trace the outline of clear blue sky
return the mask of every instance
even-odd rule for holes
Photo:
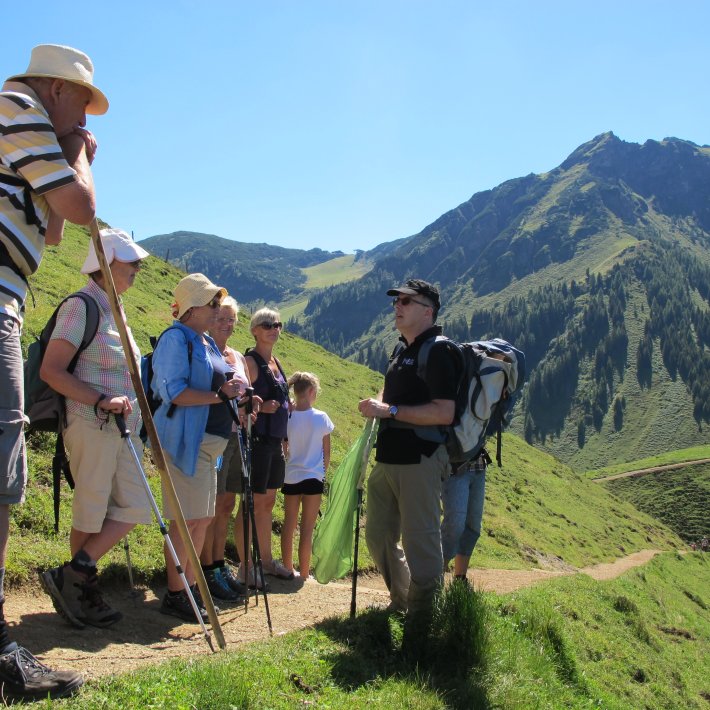
[[[607,130],[633,143],[673,136],[710,144],[709,53],[710,4],[704,0],[495,1],[459,0],[251,0],[153,0],[70,4],[49,0],[13,4],[5,14],[0,66],[1,78],[26,69],[32,45],[48,42],[73,45],[89,53],[96,65],[96,82],[112,101],[108,115],[88,121],[100,142],[95,167],[99,215],[114,226],[134,230],[137,239],[181,229],[212,233],[233,239],[295,247],[351,251],[415,233],[476,192],[494,187],[504,180],[554,168],[580,144]]]

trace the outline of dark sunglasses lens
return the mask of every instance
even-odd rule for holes
[[[279,329],[281,329],[283,325],[281,322],[275,322],[271,323],[263,323],[259,325],[266,330]]]
[[[403,306],[406,306],[410,304],[411,300],[410,298],[406,296],[401,296],[403,297],[397,297],[393,299],[393,306],[397,306],[395,305],[399,304]]]

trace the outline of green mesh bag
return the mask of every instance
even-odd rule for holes
[[[341,578],[352,571],[354,536],[357,512],[358,489],[363,485],[367,463],[374,438],[373,434],[374,420],[369,418],[363,431],[347,453],[331,480],[326,508],[316,527],[313,540],[312,561],[313,573],[318,582],[325,584],[332,580]]]

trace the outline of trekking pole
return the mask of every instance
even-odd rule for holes
[[[150,443],[153,459],[159,471],[163,485],[163,489],[171,507],[175,514],[175,523],[192,567],[195,571],[196,581],[211,625],[220,648],[224,649],[226,645],[211,595],[208,588],[201,565],[193,544],[167,465],[164,454],[142,384],[139,370],[128,335],[126,322],[115,288],[110,268],[105,255],[96,218],[90,224],[91,237],[99,263],[104,282],[104,289],[107,295],[116,327],[119,333],[128,369]]]
[[[246,440],[245,452],[240,446],[240,453],[242,457],[243,481],[243,515],[245,536],[244,537],[244,548],[245,582],[247,589],[245,608],[248,603],[249,578],[248,574],[249,544],[249,528],[245,511],[248,513],[248,519],[251,524],[253,552],[255,591],[255,597],[258,603],[258,589],[257,570],[261,580],[267,623],[270,635],[273,635],[273,630],[257,532],[253,499],[253,493],[250,486],[251,470],[251,435],[254,391],[252,387],[245,388]],[[239,424],[238,416],[229,402],[225,402],[235,423]]]
[[[367,444],[363,447],[362,454],[360,476],[357,485],[358,492],[356,517],[354,537],[353,573],[350,612],[350,618],[354,618],[356,614],[356,604],[360,530],[361,518],[363,505],[364,489],[364,483],[369,457],[374,441],[374,418],[369,418],[366,423],[365,427],[368,432]]]
[[[134,583],[133,570],[130,556],[130,552],[128,535],[126,535],[124,539],[124,549],[126,558],[127,568],[129,579],[130,595],[135,598],[136,592]],[[118,426],[118,419],[117,424]]]
[[[177,572],[181,580],[191,606],[200,625],[204,636],[211,650],[215,652],[211,637],[202,617],[194,596],[169,535],[167,528],[158,507],[139,458],[130,437],[130,430],[126,427],[125,418],[120,414],[115,414],[115,421],[121,436],[125,441],[133,458],[140,476],[152,510],[164,539],[165,544],[169,551]]]

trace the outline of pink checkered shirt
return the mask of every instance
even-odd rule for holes
[[[82,381],[90,385],[107,396],[127,396],[131,398],[133,410],[126,422],[131,431],[136,431],[140,421],[140,413],[120,338],[110,307],[107,295],[92,279],[81,291],[94,298],[99,306],[100,318],[96,336],[80,356],[73,374]],[[60,309],[51,339],[62,339],[79,348],[86,324],[86,312],[84,303],[77,297],[66,302]],[[93,407],[67,398],[66,403],[67,413],[75,414],[93,422],[97,420]],[[126,328],[136,361],[140,360],[140,353],[133,339],[130,328]]]

